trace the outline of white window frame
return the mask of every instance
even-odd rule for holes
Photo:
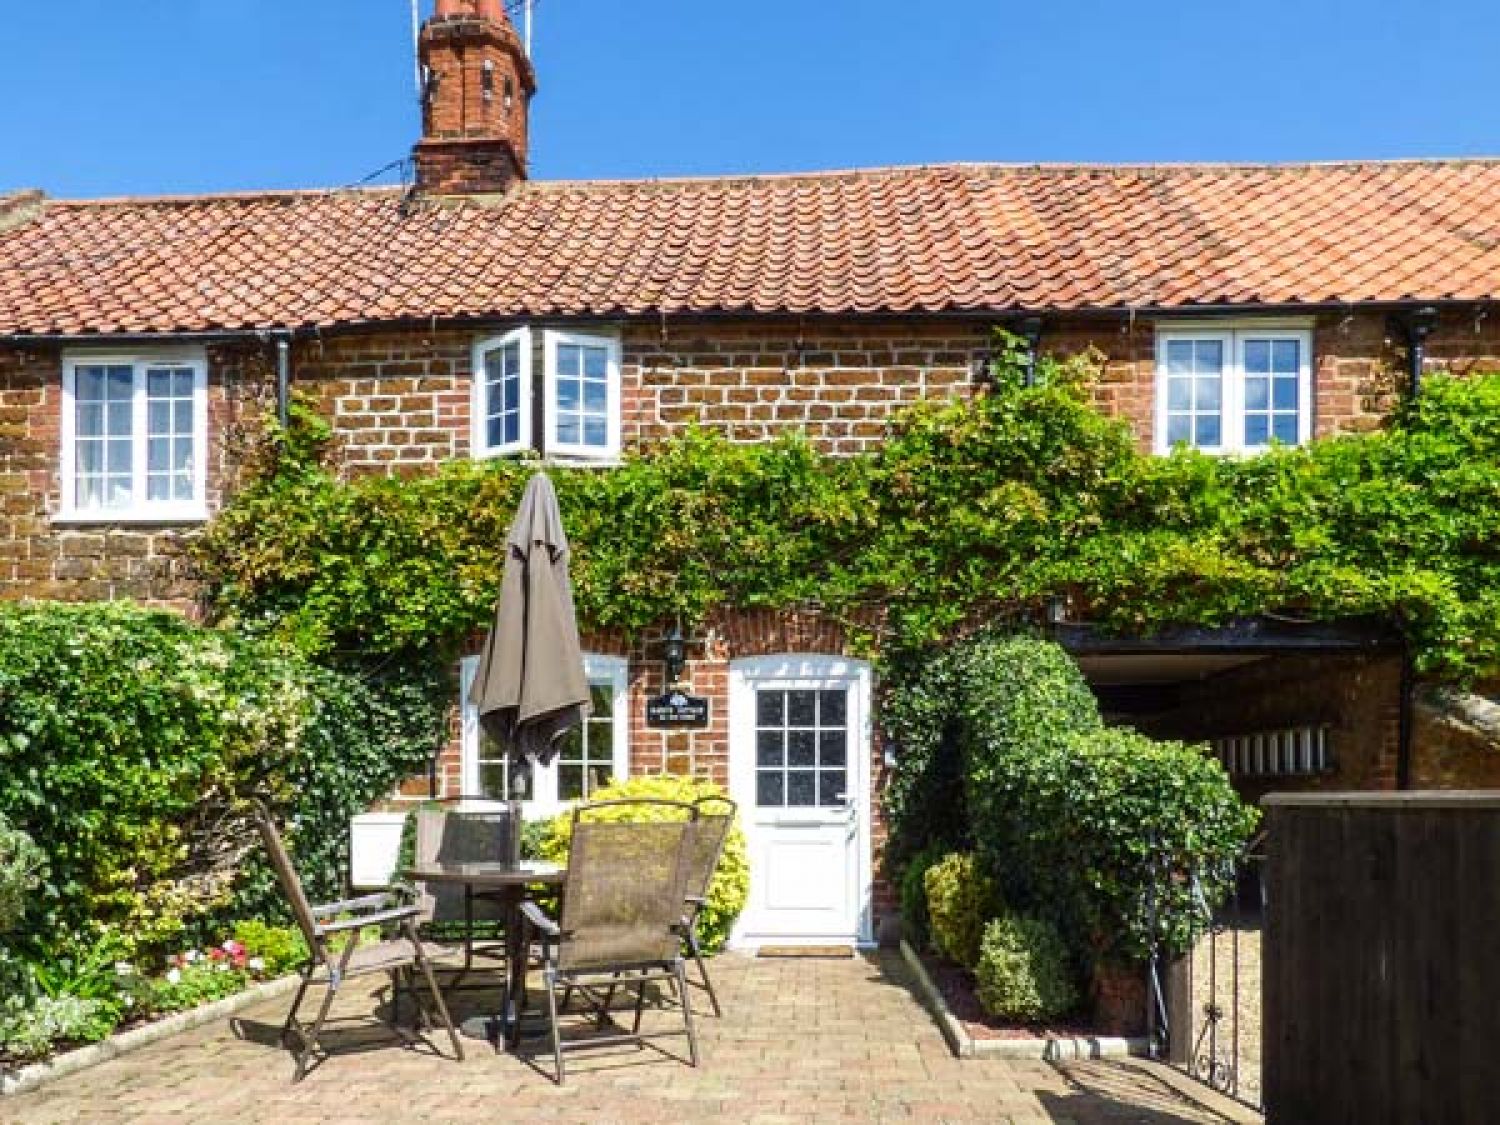
[[[614,696],[612,762],[615,779],[622,780],[629,776],[629,720],[628,661],[626,657],[588,654],[584,658],[586,677],[591,686],[609,686]],[[477,795],[479,791],[479,759],[480,731],[477,710],[470,700],[470,690],[478,670],[479,656],[470,656],[460,662],[461,710],[461,795]],[[550,765],[537,770],[533,779],[532,798],[523,803],[524,815],[551,816],[570,806],[572,802],[561,801],[557,795],[557,762],[555,758]]]
[[[1168,322],[1156,326],[1155,340],[1154,421],[1156,454],[1168,454],[1173,448],[1167,439],[1168,403],[1167,349],[1169,342],[1187,340],[1214,340],[1222,343],[1224,359],[1220,407],[1220,445],[1190,447],[1209,454],[1256,454],[1271,446],[1245,446],[1245,379],[1243,353],[1246,340],[1266,337],[1299,341],[1297,445],[1306,444],[1313,436],[1313,324],[1305,320]]]
[[[622,389],[621,384],[622,350],[619,338],[612,335],[546,330],[544,334],[544,453],[550,457],[591,461],[619,459],[621,448]],[[558,349],[568,345],[605,348],[607,352],[606,387],[606,444],[602,447],[578,443],[565,443],[558,439],[557,381]]]
[[[480,459],[528,451],[533,447],[532,419],[533,379],[533,333],[529,327],[521,327],[495,337],[491,337],[474,344],[472,355],[471,442],[475,458]],[[491,446],[488,441],[488,381],[485,360],[487,354],[516,343],[520,357],[520,393],[517,441]]]
[[[147,523],[202,522],[208,518],[207,494],[208,434],[207,386],[207,355],[203,348],[166,348],[123,351],[67,351],[63,357],[59,460],[61,495],[57,520],[76,523]],[[132,413],[132,504],[125,508],[79,507],[77,503],[77,430],[76,385],[79,366],[128,366],[133,370]],[[193,444],[193,496],[188,500],[150,501],[146,499],[147,463],[147,369],[156,365],[191,369],[193,376],[192,436]]]

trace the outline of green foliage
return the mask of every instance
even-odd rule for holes
[[[117,1024],[120,1010],[116,1004],[104,1000],[63,995],[42,997],[26,1005],[7,1004],[0,1007],[0,1050],[18,1062],[42,1058],[49,1054],[57,1043],[92,1043],[107,1037]]]
[[[11,826],[4,817],[0,815],[0,934],[5,934],[19,925],[31,896],[47,873],[45,856],[30,837],[24,832]]]
[[[950,649],[909,665],[911,678],[929,690],[933,680],[945,686],[947,713],[934,706],[925,716],[927,736],[916,723],[903,737],[927,737],[939,727],[949,732],[939,758],[899,755],[897,773],[917,769],[963,776],[973,837],[982,868],[997,877],[1003,902],[1056,920],[1080,957],[1138,959],[1158,940],[1170,952],[1182,951],[1205,918],[1188,875],[1195,875],[1211,907],[1227,892],[1235,860],[1258,819],[1237,797],[1221,767],[1198,747],[1154,741],[1129,730],[1104,728],[1094,699],[1076,666],[1057,645],[1037,638],[985,631]],[[908,802],[889,808],[893,833],[919,830]],[[900,802],[927,786],[921,778],[908,778],[890,790]],[[909,681],[897,678],[887,688],[898,699]],[[943,945],[934,911],[933,932]]]
[[[243,946],[245,958],[252,962],[258,959],[263,965],[263,976],[277,977],[297,969],[306,963],[309,955],[305,939],[296,927],[272,925],[256,918],[238,922],[234,928],[234,939]]]
[[[1069,1013],[1080,1000],[1066,943],[1053,924],[1040,918],[1008,913],[989,922],[985,928],[976,970],[978,999],[986,1012],[993,1017],[1030,1022],[1054,1019]]]
[[[931,929],[927,898],[926,880],[927,872],[942,859],[948,850],[944,846],[932,844],[916,852],[905,865],[898,882],[900,915],[902,923],[902,936],[915,950],[924,951],[931,946]]]
[[[704,952],[718,952],[727,940],[734,923],[745,906],[749,891],[749,866],[745,835],[737,822],[732,825],[698,923],[698,937]],[[722,788],[709,780],[664,774],[638,776],[614,782],[592,794],[592,800],[602,801],[650,798],[690,803],[705,799],[726,796]],[[547,829],[538,846],[539,858],[562,864],[566,863],[572,828],[572,812],[565,812],[547,821]],[[601,810],[590,819],[610,821],[670,819],[673,815],[671,808],[645,806]]]
[[[929,928],[936,949],[952,961],[971,969],[977,964],[985,922],[996,912],[998,901],[995,886],[972,853],[951,853],[929,868],[924,875]]]
[[[711,609],[815,605],[855,623],[871,606],[883,608],[888,650],[939,640],[979,612],[995,615],[1035,610],[1048,595],[1067,594],[1080,614],[1118,629],[1147,632],[1171,624],[1214,624],[1267,610],[1322,620],[1363,613],[1391,615],[1409,631],[1421,670],[1457,679],[1500,668],[1500,442],[1500,375],[1429,378],[1421,402],[1398,413],[1385,430],[1242,458],[1141,454],[1124,424],[1104,418],[1089,400],[1092,357],[1042,361],[1040,386],[1020,387],[1014,355],[1004,353],[995,390],[969,401],[919,404],[893,418],[887,441],[869,457],[827,458],[797,438],[746,446],[700,431],[671,440],[611,471],[552,469],[575,553],[573,574],[579,616],[589,628],[633,631],[679,615],[700,621]],[[252,632],[277,632],[311,652],[402,653],[455,642],[488,623],[500,579],[493,552],[534,465],[506,460],[449,463],[428,476],[343,480],[318,459],[327,426],[301,408],[291,432],[272,431],[260,470],[200,539],[195,555],[214,613]]]
[[[128,994],[131,1000],[129,1011],[134,1016],[148,1019],[187,1010],[231,996],[245,989],[251,979],[244,970],[235,968],[223,961],[200,960],[174,967],[164,976],[147,978],[139,977],[132,978]]]
[[[17,942],[41,951],[86,948],[117,938],[124,956],[161,949],[218,924],[218,919],[284,910],[242,805],[251,794],[267,796],[289,819],[289,838],[313,897],[335,896],[346,862],[347,820],[423,763],[444,732],[447,680],[430,663],[361,673],[318,667],[274,640],[251,640],[124,604],[63,605],[23,604],[0,607],[0,813],[32,837],[47,857],[49,874],[28,904]]]

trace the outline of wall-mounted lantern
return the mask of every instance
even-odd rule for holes
[[[666,674],[666,682],[669,687],[678,684],[681,680],[686,664],[686,642],[679,625],[675,624],[670,631],[662,640],[662,657]]]

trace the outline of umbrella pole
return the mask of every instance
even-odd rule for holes
[[[509,814],[512,827],[510,838],[510,853],[506,858],[511,866],[519,866],[521,856],[522,820],[522,809],[530,768],[529,763],[514,762],[515,767],[510,787]]]

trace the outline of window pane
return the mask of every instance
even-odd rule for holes
[[[559,764],[557,768],[558,784],[558,798],[563,801],[570,801],[582,799],[585,795],[584,778],[584,767],[580,765]]]
[[[583,384],[583,406],[586,411],[598,414],[605,414],[607,410],[607,384],[602,382],[588,381]]]
[[[606,419],[589,417],[584,422],[584,444],[597,448],[603,448],[608,444]]]
[[[193,432],[192,413],[192,401],[177,401],[173,407],[173,423],[175,431],[182,435],[189,435]]]
[[[1220,409],[1221,397],[1221,380],[1215,379],[1196,379],[1196,408],[1200,411],[1216,412]]]
[[[1245,342],[1244,351],[1244,363],[1247,374],[1267,374],[1271,369],[1271,346],[1269,341],[1261,340],[1250,340]]]
[[[1274,383],[1274,405],[1277,410],[1296,410],[1298,406],[1298,384],[1297,379],[1277,378]]]
[[[783,722],[785,699],[785,692],[763,689],[757,692],[757,726],[780,726]]]
[[[79,441],[76,446],[77,456],[76,466],[78,472],[85,474],[94,474],[103,470],[103,443],[99,441]]]
[[[791,730],[787,736],[787,758],[789,766],[812,766],[816,765],[817,733],[811,730]]]
[[[840,689],[819,692],[820,723],[825,726],[841,726],[846,722],[847,710],[847,691]]]
[[[106,369],[105,398],[112,402],[128,402],[133,395],[134,383],[134,372],[130,366],[115,366]]]
[[[113,473],[127,473],[131,470],[132,452],[132,443],[128,440],[112,440],[107,443],[106,465],[109,472]]]
[[[489,418],[487,423],[486,444],[491,447],[499,446],[507,443],[506,418],[503,416]]]
[[[1192,420],[1190,416],[1180,414],[1168,417],[1167,428],[1167,439],[1169,446],[1189,442],[1192,434]]]
[[[151,398],[171,398],[173,391],[173,374],[172,370],[152,368],[147,371],[147,395]]]
[[[1194,434],[1195,444],[1201,447],[1211,447],[1220,445],[1220,423],[1217,416],[1201,416],[1196,419]]]
[[[481,762],[479,771],[480,779],[479,784],[480,792],[477,796],[498,800],[509,800],[506,782],[506,770],[503,762],[494,761],[492,762]]]
[[[1264,377],[1248,378],[1245,385],[1245,405],[1247,410],[1263,410],[1268,407],[1270,390],[1269,389],[1270,380]]]
[[[590,685],[590,692],[593,718],[598,719],[612,717],[614,706],[614,688],[612,683],[595,683]]]
[[[1222,371],[1223,361],[1223,346],[1221,341],[1217,340],[1196,341],[1195,356],[1195,362],[1196,370],[1201,374],[1208,372],[1218,373]]]
[[[780,771],[774,772],[760,772],[757,777],[757,804],[762,807],[781,807],[784,803],[784,795],[783,776]]]
[[[757,765],[763,767],[780,767],[785,764],[783,734],[779,731],[769,731],[763,730],[757,732]]]
[[[151,502],[171,500],[172,478],[165,474],[150,474],[147,481],[147,497]]]
[[[166,402],[150,401],[148,405],[148,433],[155,435],[164,435],[171,432],[173,423],[172,404]]]
[[[559,379],[556,386],[557,408],[562,411],[576,411],[579,407],[581,394],[580,383],[575,379]]]
[[[1192,395],[1193,381],[1185,378],[1168,378],[1168,409],[1175,411],[1189,410],[1192,406]]]
[[[105,368],[93,366],[76,368],[75,385],[75,398],[80,401],[100,401],[103,397]]]
[[[82,437],[94,437],[103,435],[103,424],[104,420],[103,407],[98,404],[88,404],[80,403],[77,408],[76,433]]]
[[[824,767],[845,765],[847,757],[847,734],[843,731],[822,731],[819,736],[820,765]]]
[[[559,376],[567,375],[576,378],[581,372],[581,348],[576,345],[563,344],[557,347],[557,372]]]
[[[843,770],[823,771],[819,777],[819,804],[824,807],[831,807],[841,805],[847,799],[846,776]]]
[[[1183,375],[1190,374],[1193,369],[1193,346],[1191,341],[1176,340],[1167,342],[1167,357],[1168,371],[1170,375]]]
[[[1245,423],[1245,445],[1253,447],[1263,446],[1267,444],[1269,433],[1269,420],[1265,414],[1254,414],[1246,416]]]
[[[1298,421],[1295,415],[1277,414],[1274,420],[1274,435],[1278,441],[1288,445],[1295,445],[1298,441]]]
[[[166,471],[171,465],[171,451],[172,443],[169,438],[151,438],[148,443],[148,470],[155,472]]]
[[[600,347],[583,348],[583,374],[590,379],[597,380],[604,380],[607,376],[607,368],[608,352],[606,348]]]
[[[787,772],[787,795],[786,804],[790,807],[807,807],[816,805],[816,773],[811,770],[799,770]]]
[[[805,690],[795,690],[787,693],[788,706],[787,711],[787,726],[810,727],[816,725],[817,692]]]
[[[107,426],[109,434],[113,436],[127,436],[133,431],[132,405],[129,401],[121,402],[111,401],[107,406]]]
[[[559,417],[557,426],[559,443],[579,445],[581,429],[577,415]]]
[[[1300,342],[1296,340],[1276,340],[1273,346],[1273,367],[1276,372],[1282,374],[1298,374],[1300,367]]]

